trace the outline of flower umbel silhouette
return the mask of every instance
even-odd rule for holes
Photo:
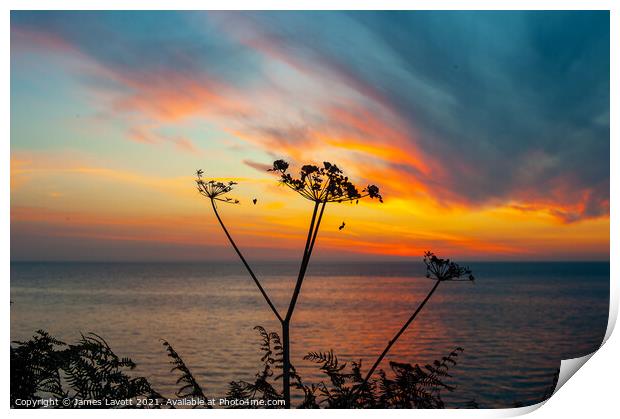
[[[424,255],[424,261],[427,271],[426,277],[430,279],[434,279],[438,281],[474,281],[474,277],[470,269],[466,267],[462,267],[455,263],[450,261],[450,259],[442,259],[437,257],[434,253],[427,251]]]
[[[298,193],[305,198],[318,203],[337,202],[344,202],[357,201],[363,197],[377,198],[381,203],[383,200],[378,187],[374,185],[369,185],[360,192],[356,186],[343,173],[336,165],[329,162],[324,162],[322,167],[314,165],[305,165],[301,167],[299,178],[295,178],[288,172],[289,164],[283,160],[276,160],[273,164],[273,168],[268,171],[280,173],[280,182]]]
[[[204,171],[200,169],[196,171],[196,182],[198,191],[204,196],[210,199],[226,203],[239,204],[239,200],[224,196],[234,188],[232,187],[238,183],[231,181],[225,183],[217,181],[203,179]]]

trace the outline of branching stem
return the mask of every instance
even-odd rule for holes
[[[282,322],[283,345],[283,375],[284,397],[287,407],[290,406],[290,372],[291,368],[290,357],[290,347],[289,326],[296,304],[315,243],[318,232],[326,204],[326,202],[319,204],[319,202],[315,202],[313,213],[311,220],[303,256],[297,281],[286,316]],[[318,210],[320,204],[321,207],[320,212]],[[319,213],[317,218],[317,211]]]
[[[288,309],[285,319],[288,323],[292,317],[301,289],[303,281],[314,243],[319,227],[325,205],[325,203],[323,203],[318,221],[317,220],[317,214],[319,206],[319,202],[315,202],[313,213],[308,233],[301,265],[297,280]]]
[[[215,214],[222,228],[231,244],[246,268],[267,303],[279,321],[282,323],[283,319],[278,311],[272,302],[251,268],[242,254],[235,243],[224,224],[217,210],[217,207],[214,200],[211,199],[212,206]]]
[[[441,281],[437,280],[435,284],[426,297],[420,304],[412,315],[405,323],[396,334],[388,343],[383,351],[377,359],[367,374],[363,382],[358,388],[359,389],[363,388],[367,383],[377,368],[380,364],[391,348],[405,331],[413,321],[431,297],[436,290]]]

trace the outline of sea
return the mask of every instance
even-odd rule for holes
[[[279,324],[240,263],[234,262],[152,263],[11,262],[11,307],[10,332],[12,341],[28,340],[39,328],[68,343],[78,342],[81,334],[93,332],[103,337],[118,355],[130,357],[138,366],[132,373],[147,377],[159,392],[170,398],[178,388],[162,340],[168,341],[181,356],[209,397],[224,397],[231,380],[253,381],[261,366],[260,338],[254,326],[279,333]],[[470,262],[475,282],[442,282],[431,299],[379,367],[390,375],[390,361],[424,365],[449,354],[456,346],[464,349],[447,382],[456,388],[442,394],[447,407],[466,407],[503,408],[538,403],[551,386],[561,360],[583,356],[596,350],[602,343],[608,320],[610,278],[608,262]],[[423,264],[416,262],[311,262],[291,323],[291,361],[307,384],[328,380],[312,362],[302,359],[309,351],[333,351],[341,362],[361,362],[365,372],[432,287],[434,282],[426,278]],[[277,308],[286,311],[299,266],[292,262],[254,262],[254,269]]]

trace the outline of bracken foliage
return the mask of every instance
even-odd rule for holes
[[[417,364],[413,365],[404,363],[390,362],[390,366],[394,374],[394,379],[388,379],[384,371],[380,372],[380,378],[379,382],[381,398],[381,405],[399,408],[421,408],[425,409],[444,408],[445,405],[441,397],[441,391],[454,391],[456,388],[444,382],[452,376],[447,372],[451,367],[456,365],[456,358],[463,352],[462,348],[458,347],[447,356],[421,367]]]
[[[445,357],[423,367],[416,364],[390,362],[391,378],[385,371],[380,371],[378,379],[367,383],[363,380],[361,362],[352,362],[349,369],[346,363],[341,363],[332,351],[324,353],[311,352],[304,358],[320,364],[320,370],[328,376],[329,380],[311,388],[319,390],[313,393],[318,407],[335,408],[444,408],[445,406],[441,398],[441,391],[453,391],[454,387],[443,382],[451,376],[447,372],[450,366],[456,365],[455,359],[462,350],[458,348]]]
[[[202,389],[180,356],[167,341],[163,340],[163,345],[166,349],[170,362],[173,366],[171,372],[179,371],[180,375],[176,382],[177,385],[182,384],[175,394],[180,398],[195,398],[204,401],[207,399]],[[205,405],[210,409],[211,405]]]
[[[228,400],[278,400],[282,399],[282,395],[274,386],[276,381],[281,380],[283,360],[282,345],[279,335],[274,332],[267,332],[262,326],[257,326],[253,329],[257,330],[261,337],[260,349],[262,353],[261,362],[264,364],[262,370],[256,373],[254,382],[250,382],[242,380],[238,381],[232,381],[229,385],[229,389],[226,396]]]
[[[456,359],[464,349],[456,348],[449,355],[424,366],[390,362],[391,376],[381,370],[377,379],[365,384],[363,377],[361,360],[343,364],[331,350],[327,352],[309,352],[303,359],[316,363],[320,371],[326,376],[326,380],[318,383],[305,383],[293,367],[291,387],[299,391],[301,397],[296,408],[444,408],[445,405],[441,398],[442,391],[454,391],[455,387],[444,382],[451,377],[448,373],[448,369],[456,364]],[[276,389],[276,384],[282,377],[273,371],[282,369],[282,359],[280,339],[276,332],[267,332],[263,327],[255,327],[261,337],[261,346],[263,369],[256,374],[255,382],[236,381],[230,382],[227,398],[231,399],[264,400],[277,400],[282,398],[282,394]]]
[[[39,331],[31,340],[24,342],[15,342],[11,349],[11,407],[20,407],[14,402],[18,399],[34,400],[43,398],[97,400],[122,400],[139,397],[159,400],[162,407],[166,406],[166,398],[154,390],[145,377],[130,377],[123,369],[132,369],[136,366],[130,358],[118,358],[102,338],[94,334],[83,336],[76,345],[68,345],[52,337],[44,331]],[[393,377],[381,371],[378,379],[368,383],[363,383],[361,362],[342,363],[333,352],[310,352],[303,359],[316,363],[327,379],[318,383],[305,384],[293,366],[291,386],[300,392],[297,408],[444,408],[440,391],[451,391],[455,388],[445,383],[448,368],[456,363],[455,358],[462,349],[458,348],[453,353],[432,365],[424,366],[396,363],[390,363]],[[231,381],[226,397],[230,400],[282,400],[282,394],[276,388],[276,382],[282,381],[282,348],[279,335],[256,326],[262,341],[260,345],[262,368],[256,373],[254,381]],[[164,341],[164,346],[173,366],[171,372],[179,372],[180,376],[176,383],[179,387],[175,394],[179,399],[188,398],[208,399],[197,380],[180,356],[168,342]],[[207,403],[201,407],[210,407]]]
[[[74,345],[68,345],[54,338],[44,331],[39,331],[29,341],[12,343],[11,350],[11,378],[10,399],[12,408],[23,407],[16,404],[16,400],[60,399],[79,400],[122,400],[139,397],[160,401],[158,407],[174,407],[165,401],[170,400],[157,393],[145,377],[131,377],[126,373],[136,367],[131,359],[118,357],[101,337],[91,334],[84,336]],[[344,363],[332,352],[309,352],[303,359],[315,363],[326,378],[324,382],[306,384],[293,368],[291,386],[298,391],[296,408],[412,408],[433,409],[450,407],[467,408],[482,407],[474,400],[458,405],[447,406],[442,397],[445,392],[455,391],[449,370],[456,365],[463,349],[458,347],[446,356],[425,365],[391,362],[389,372],[379,371],[378,377],[368,382],[364,382],[361,361]],[[255,326],[261,338],[260,346],[262,367],[253,381],[231,381],[226,397],[230,400],[282,400],[282,395],[276,388],[276,382],[282,381],[282,349],[279,334]],[[181,386],[175,394],[177,398],[207,398],[197,380],[180,356],[165,340],[164,345],[173,365],[172,371],[181,372],[176,384]],[[553,394],[560,373],[557,369],[547,390],[537,402],[546,400]],[[524,406],[524,403],[514,402],[515,407]],[[60,402],[57,407],[64,407]]]
[[[96,400],[102,402],[132,399],[138,397],[161,399],[161,395],[154,390],[144,377],[131,377],[126,373],[136,367],[130,358],[120,358],[113,352],[104,339],[94,334],[82,335],[77,344],[69,345],[52,337],[47,332],[39,330],[33,338],[25,342],[14,342],[15,346],[11,345],[11,386],[10,393],[11,407],[19,407],[15,400],[39,400],[44,398],[69,399],[72,406],[80,406],[79,400]]]

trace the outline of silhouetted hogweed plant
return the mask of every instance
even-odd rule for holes
[[[366,197],[384,202],[377,186],[369,185],[360,191],[349,179],[337,165],[325,161],[321,167],[314,165],[305,165],[300,168],[299,177],[294,177],[288,172],[289,164],[283,160],[275,160],[270,171],[280,175],[280,182],[307,199],[313,202],[314,206],[299,272],[293,293],[286,312],[283,316],[274,305],[258,279],[226,228],[218,212],[216,201],[228,203],[239,203],[224,195],[232,190],[233,182],[225,184],[211,180],[207,181],[203,178],[204,173],[201,169],[196,172],[196,181],[199,192],[210,200],[214,212],[224,232],[272,311],[282,326],[283,380],[283,393],[287,406],[290,406],[291,369],[290,354],[290,337],[289,330],[291,321],[314,247],[326,205],[330,203],[357,202]]]
[[[276,160],[269,171],[279,174],[279,182],[314,204],[300,267],[294,289],[286,313],[281,314],[274,305],[229,233],[218,212],[216,202],[237,203],[239,201],[224,196],[233,189],[234,182],[224,183],[204,180],[202,170],[197,171],[197,183],[199,192],[210,200],[215,214],[223,230],[270,308],[282,326],[282,335],[278,337],[278,346],[281,350],[282,386],[282,395],[288,408],[291,404],[291,387],[303,390],[307,397],[311,389],[300,384],[290,360],[290,326],[326,207],[328,203],[358,202],[364,198],[377,199],[384,202],[378,186],[371,184],[360,190],[343,172],[337,165],[327,162],[320,166],[310,164],[301,166],[298,177],[289,172],[289,164],[283,160]],[[348,389],[351,393],[343,396],[352,403],[368,391],[371,377],[391,348],[413,321],[434,293],[441,282],[449,281],[474,280],[471,271],[447,260],[438,258],[430,251],[423,255],[427,270],[427,277],[435,279],[435,285],[379,356],[363,379],[361,373],[361,364],[356,364],[354,369],[359,376],[357,384]],[[239,384],[232,390],[237,393],[256,389],[245,384]]]
[[[425,252],[423,261],[426,267],[426,277],[430,279],[434,279],[435,283],[423,301],[421,302],[413,313],[389,342],[366,375],[364,382],[368,382],[381,362],[399,338],[404,333],[436,291],[440,283],[448,281],[463,281],[474,282],[474,277],[470,269],[466,267],[462,267],[448,259],[441,259],[431,252]]]

